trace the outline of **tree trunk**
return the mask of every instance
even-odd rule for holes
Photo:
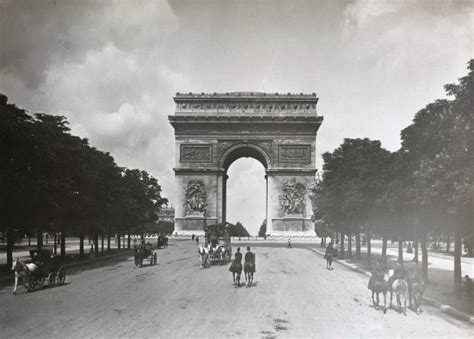
[[[94,233],[94,247],[96,248],[94,248],[96,256],[98,255],[99,251],[99,243],[98,245],[99,241],[98,233],[96,230]]]
[[[117,233],[117,247],[120,251],[121,247],[121,242],[120,235],[121,234]]]
[[[128,233],[127,248],[130,249],[131,245],[131,238],[130,233]]]
[[[371,240],[370,236],[371,236],[369,227],[368,226],[366,233],[367,237],[367,264],[370,269],[371,266]]]
[[[81,258],[84,257],[84,236],[82,233],[79,238],[80,240],[80,256]]]
[[[60,238],[61,242],[60,249],[61,253],[60,254],[63,259],[66,255],[66,244],[65,233],[63,232],[61,232]]]
[[[105,232],[101,231],[101,253],[105,252],[104,251],[104,233]]]
[[[384,266],[385,267],[387,267],[387,238],[384,236],[383,235],[382,258]]]
[[[447,234],[446,247],[446,253],[449,253],[450,251],[450,247],[451,241],[449,233]]]
[[[398,247],[398,257],[397,261],[398,263],[403,265],[403,238],[401,237],[399,238]]]
[[[54,253],[56,256],[57,252],[57,248],[58,240],[57,233],[55,230],[54,235]]]
[[[413,261],[418,264],[419,260],[419,245],[418,240],[416,237],[414,244],[414,257]]]
[[[107,239],[107,251],[110,251],[111,247],[110,249],[110,234],[108,234]]]
[[[38,230],[37,235],[37,249],[42,249],[43,245],[43,234],[41,230]]]
[[[459,229],[459,227],[457,227],[454,234],[454,288],[456,293],[460,293],[462,289],[462,278],[461,261],[462,247],[461,238],[461,233]]]
[[[360,235],[359,232],[356,236],[356,240],[355,238],[356,244],[356,258],[358,261],[361,257],[361,250],[360,239]]]
[[[14,239],[12,229],[8,228],[7,233],[7,267],[10,268],[12,267],[13,263],[13,259]]]
[[[428,255],[426,239],[426,233],[423,233],[422,238],[420,244],[421,244],[422,260],[422,276],[424,281],[427,282],[428,282]]]
[[[342,231],[340,234],[340,242],[339,253],[338,257],[342,259],[344,258],[345,252],[344,254],[345,249],[344,248],[345,235]]]
[[[348,257],[352,257],[352,235],[350,232],[348,235]]]

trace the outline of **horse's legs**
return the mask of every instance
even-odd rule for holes
[[[387,310],[386,303],[386,291],[383,292],[384,306],[384,312],[385,314]]]
[[[392,307],[393,294],[393,290],[391,288],[390,290],[390,307]]]
[[[15,281],[14,285],[13,294],[16,294],[16,292],[18,281],[18,277],[16,273],[15,276]]]

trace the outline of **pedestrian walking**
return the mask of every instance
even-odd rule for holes
[[[288,238],[288,241],[287,248],[291,248],[290,249],[292,248],[291,242],[291,238]]]
[[[90,259],[93,260],[95,259],[94,245],[94,241],[91,241],[90,252]]]

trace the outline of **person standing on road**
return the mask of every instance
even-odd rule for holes
[[[287,248],[291,248],[290,249],[292,248],[291,242],[291,240],[289,237],[288,239],[288,243]]]

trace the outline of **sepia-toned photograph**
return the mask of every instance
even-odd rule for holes
[[[0,0],[0,338],[61,338],[474,338],[474,0]]]

